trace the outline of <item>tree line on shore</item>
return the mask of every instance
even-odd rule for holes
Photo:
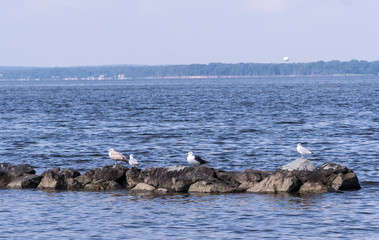
[[[283,63],[279,64],[269,63],[235,63],[237,64],[223,63],[195,64],[183,65],[159,65],[155,66],[143,65],[120,65],[98,66],[64,67],[0,67],[0,79],[39,79],[43,80],[54,79],[67,79],[71,80],[80,79],[124,79],[147,78],[187,77],[204,76],[220,77],[225,76],[261,76],[320,75],[351,75],[358,74],[379,75],[379,61],[372,62],[353,60],[345,62],[335,60],[333,61],[322,61],[306,63]]]

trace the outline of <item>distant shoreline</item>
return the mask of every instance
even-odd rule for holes
[[[64,67],[0,67],[0,80],[117,80],[140,79],[206,79],[229,78],[245,78],[268,77],[285,77],[308,76],[375,76],[379,75],[379,61],[370,62],[364,61],[352,60],[348,62],[332,61],[326,62],[322,61],[307,63],[283,63],[279,64],[267,63],[239,63],[235,64],[219,63],[201,64],[179,65],[146,66],[142,65],[120,65],[98,66]]]

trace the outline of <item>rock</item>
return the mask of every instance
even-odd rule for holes
[[[110,190],[114,188],[118,188],[119,187],[108,183],[113,181],[124,187],[126,183],[125,179],[125,175],[128,170],[127,166],[117,165],[114,169],[113,166],[106,166],[87,171],[87,172],[75,178],[81,185],[83,185],[86,190],[93,189],[106,190]],[[91,185],[87,187],[86,185]]]
[[[312,170],[306,159],[299,159],[281,168],[274,172],[261,171],[250,169],[241,172],[216,170],[206,166],[191,167],[181,166],[176,166],[161,168],[150,167],[143,170],[134,167],[130,169],[121,165],[115,166],[106,166],[90,170],[81,175],[77,170],[56,168],[45,172],[40,176],[34,175],[35,171],[28,165],[13,166],[9,164],[0,164],[0,181],[3,187],[14,188],[35,188],[47,190],[77,190],[98,191],[123,189],[127,187],[134,192],[150,192],[162,194],[177,192],[219,193],[240,192],[277,193],[281,192],[296,193],[321,193],[333,191],[350,190],[360,189],[358,178],[352,170],[334,163],[325,163],[319,170]],[[283,170],[283,168],[292,170]]]
[[[341,190],[357,190],[361,188],[361,187],[359,183],[358,178],[354,172],[352,170],[338,164],[334,163],[324,163],[319,170],[319,172],[321,175],[323,180],[327,187],[330,187],[336,190],[336,191]]]
[[[7,185],[7,188],[20,188],[18,189],[25,188],[31,188],[35,189],[38,186],[42,179],[42,176],[37,176],[39,175],[31,174],[33,175],[28,175],[19,177],[14,180]]]
[[[305,182],[300,188],[299,193],[325,193],[329,192],[328,188],[323,184],[320,182]]]
[[[266,193],[270,193],[287,192],[289,193],[293,192],[297,192],[300,188],[301,184],[301,182],[292,172],[288,171],[279,171],[267,177],[260,182],[255,185],[247,190],[247,192]]]
[[[224,171],[216,170],[217,178],[223,181],[228,183],[234,187],[238,187],[238,191],[246,191],[247,189],[252,187],[269,175],[270,173],[262,171],[250,169],[248,169],[243,172],[231,171],[225,172],[227,171]]]
[[[78,182],[75,178],[81,175],[80,174],[77,170],[71,169],[73,168],[66,169],[54,168],[56,169],[46,171],[46,172],[42,173],[41,177],[43,177],[40,183],[37,188],[39,189],[48,190],[79,190],[83,188],[83,185]]]
[[[126,185],[131,189],[135,187],[138,183],[140,183],[144,182],[144,181],[140,174],[141,172],[141,170],[135,167],[132,167],[131,169],[127,171],[125,175]]]
[[[156,191],[157,193],[162,194],[167,194],[168,192],[168,190],[164,188],[158,188]]]
[[[5,163],[1,163],[0,166],[0,188],[6,187],[8,184],[17,178],[21,176],[32,175],[30,174],[35,174],[35,170],[29,165],[28,164],[16,165],[12,165]]]
[[[316,171],[316,166],[310,161],[308,159],[300,158],[283,166],[280,168],[281,170],[294,171],[294,170],[299,171]]]
[[[106,181],[104,181],[100,180],[93,183],[86,184],[84,187],[84,190],[91,191],[99,191],[116,190],[121,190],[125,188],[115,181],[114,180]]]
[[[188,190],[188,192],[195,193],[226,193],[237,192],[239,189],[223,183],[221,182],[212,182],[202,181],[198,181],[190,186]]]
[[[155,187],[168,189],[169,191],[180,192],[187,192],[191,185],[196,182],[204,180],[211,182],[217,179],[216,171],[212,168],[204,166],[194,167],[188,167],[176,166],[174,167],[162,168],[158,168],[150,167],[146,169],[141,172],[141,176],[144,182]]]
[[[353,172],[349,172],[345,174],[341,173],[338,173],[338,174],[331,184],[330,186],[334,189],[337,190],[356,190],[361,188],[358,182],[358,179],[355,173]]]
[[[58,172],[61,170],[57,169],[52,169],[54,170],[49,170],[45,172],[41,175],[43,177],[40,183],[37,188],[43,190],[65,190],[66,188],[65,180],[63,175]]]
[[[155,187],[152,186],[148,184],[144,183],[139,183],[131,190],[134,192],[151,192],[155,191]]]

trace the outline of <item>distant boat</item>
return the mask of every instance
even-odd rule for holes
[[[285,62],[289,62],[290,58],[289,60],[289,57],[284,57],[283,60]]]

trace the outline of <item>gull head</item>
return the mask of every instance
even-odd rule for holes
[[[193,154],[193,152],[189,152],[185,155],[188,156],[192,156]]]
[[[114,149],[112,148],[107,151],[110,152],[114,151]]]
[[[133,158],[135,156],[132,154],[130,154],[130,158]]]
[[[298,143],[297,145],[298,147],[301,146],[301,143]]]

